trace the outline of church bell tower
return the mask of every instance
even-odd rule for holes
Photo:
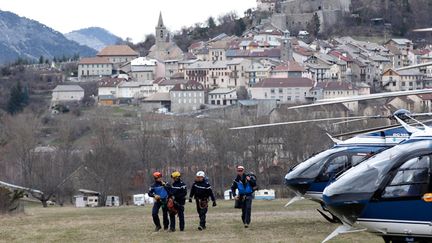
[[[156,31],[155,36],[156,40],[156,44],[157,46],[160,42],[161,43],[167,42],[168,35],[166,27],[165,27],[163,22],[162,13],[160,13],[158,23],[155,29]]]

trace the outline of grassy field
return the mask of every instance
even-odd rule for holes
[[[268,202],[258,201],[253,201],[252,223],[250,229],[244,229],[241,223],[240,211],[233,208],[233,202],[224,202],[220,200],[218,207],[209,209],[206,231],[201,232],[196,229],[198,225],[198,219],[195,209],[189,202],[186,209],[186,232],[176,232],[172,233],[161,231],[157,233],[153,232],[154,226],[151,219],[151,206],[144,207],[93,208],[78,209],[71,207],[52,207],[44,209],[38,206],[31,206],[26,208],[26,213],[18,216],[1,216],[0,221],[0,242],[230,242],[303,242],[307,243],[320,242],[338,226],[325,221],[315,210],[317,204],[310,202],[298,202],[287,209],[283,207],[286,202],[280,200]],[[384,242],[379,238],[367,233],[358,233],[340,236],[330,242],[365,242],[372,243]]]

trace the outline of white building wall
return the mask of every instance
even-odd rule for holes
[[[79,101],[83,99],[84,97],[84,91],[53,91],[52,96],[52,100],[53,102],[70,101]]]

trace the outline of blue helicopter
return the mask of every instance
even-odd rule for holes
[[[393,125],[383,127],[360,131],[347,135],[360,134],[350,139],[343,141],[335,139],[330,136],[335,143],[333,147],[315,155],[291,169],[285,177],[285,184],[297,195],[286,204],[286,207],[297,201],[304,199],[308,199],[320,203],[324,212],[319,209],[316,210],[327,220],[333,223],[340,223],[340,221],[335,215],[327,216],[325,212],[328,212],[322,200],[322,192],[331,180],[337,175],[344,172],[352,167],[356,166],[372,156],[396,145],[407,139],[414,130],[410,127],[405,127],[402,125]],[[396,112],[391,116],[374,116],[350,117],[350,119],[377,119],[381,118],[388,119],[393,119],[397,117],[404,120],[409,119],[407,116],[411,112],[401,109]],[[304,121],[284,122],[283,125],[310,122],[314,122],[318,120],[308,120]],[[262,127],[276,124],[262,124],[264,125],[249,126],[246,128],[251,128]],[[320,121],[334,120],[339,118],[330,118],[328,119],[317,119]],[[420,116],[424,114],[412,114],[415,116]]]
[[[415,131],[409,139],[396,146],[376,155],[359,165],[347,171],[340,176],[324,190],[323,197],[326,207],[344,223],[323,241],[325,242],[342,233],[366,231],[382,236],[385,242],[432,242],[432,128],[423,125],[424,129]]]

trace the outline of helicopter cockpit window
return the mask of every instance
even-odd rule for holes
[[[323,176],[325,178],[329,179],[333,177],[337,174],[342,171],[347,167],[349,166],[349,160],[347,155],[343,155],[332,159],[327,165],[324,171]]]
[[[357,165],[361,162],[365,160],[366,156],[367,155],[353,155],[352,158],[352,167],[356,166]]]
[[[327,161],[329,157],[336,153],[346,150],[346,147],[336,147],[322,152],[312,157],[296,166],[291,172],[286,175],[285,179],[287,180],[301,178],[315,178],[319,174],[323,167],[325,162]]]
[[[400,167],[390,183],[385,189],[382,195],[383,198],[416,197],[423,195],[427,191],[428,187],[430,170],[431,160],[430,156],[422,156],[411,159],[406,162]]]

